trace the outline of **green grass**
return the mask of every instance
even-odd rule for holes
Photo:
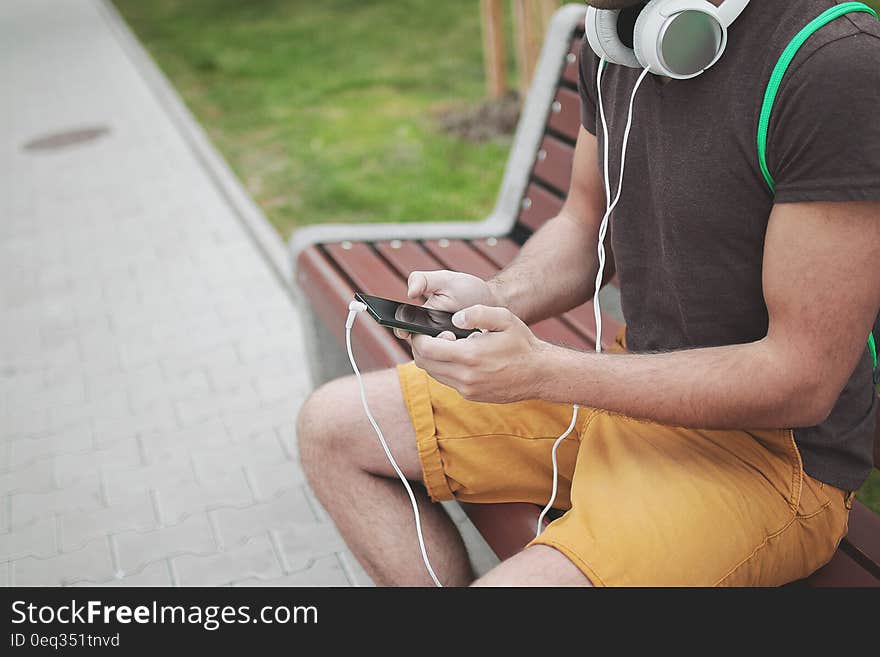
[[[150,51],[275,227],[286,238],[296,227],[312,223],[480,219],[492,208],[510,141],[503,138],[480,146],[440,132],[433,117],[439,109],[477,104],[485,97],[478,6],[473,0],[401,0],[378,2],[356,0],[113,0]],[[876,472],[860,492],[860,498],[880,514],[880,476]]]
[[[118,8],[163,69],[274,226],[286,238],[294,228],[310,223],[482,219],[493,206],[509,146],[509,138],[477,145],[444,133],[436,127],[435,113],[443,108],[472,106],[485,98],[478,3],[468,0],[399,0],[383,2],[340,0],[114,0]]]

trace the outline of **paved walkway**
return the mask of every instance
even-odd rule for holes
[[[240,218],[159,100],[100,0],[6,0],[0,4],[0,78],[4,85],[0,111],[0,157],[0,585],[257,585],[344,585],[367,582],[304,484],[293,443],[295,412],[309,390],[297,320],[286,292],[251,240]],[[41,137],[84,127],[96,138],[75,144],[75,136],[41,141]]]

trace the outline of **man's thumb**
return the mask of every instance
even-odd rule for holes
[[[479,329],[491,331],[501,331],[507,329],[511,324],[513,316],[508,309],[478,305],[459,311],[453,315],[452,322],[456,327],[467,330],[474,330]]]

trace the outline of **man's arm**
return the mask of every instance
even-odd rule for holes
[[[764,266],[764,294],[770,317],[768,335],[755,343],[666,353],[622,355],[581,353],[537,341],[525,325],[503,309],[478,307],[466,309],[456,323],[464,328],[485,328],[495,330],[458,341],[431,339],[414,341],[417,362],[470,399],[499,402],[533,398],[586,405],[667,424],[705,428],[771,428],[812,426],[826,419],[865,348],[880,302],[880,203],[811,203],[778,205],[773,211],[766,236]]]
[[[587,301],[593,296],[598,265],[596,243],[605,205],[605,193],[598,160],[597,138],[581,127],[574,156],[570,190],[565,203],[558,216],[551,219],[527,241],[514,261],[490,281],[489,285],[500,305],[508,308],[528,324],[561,314]],[[606,268],[606,280],[614,274],[614,265],[610,252]]]

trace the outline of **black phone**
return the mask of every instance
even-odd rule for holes
[[[355,293],[355,298],[365,304],[370,315],[382,326],[401,329],[413,333],[427,335],[435,337],[446,331],[452,332],[457,338],[465,338],[479,330],[469,330],[461,329],[453,325],[451,313],[359,293]]]

